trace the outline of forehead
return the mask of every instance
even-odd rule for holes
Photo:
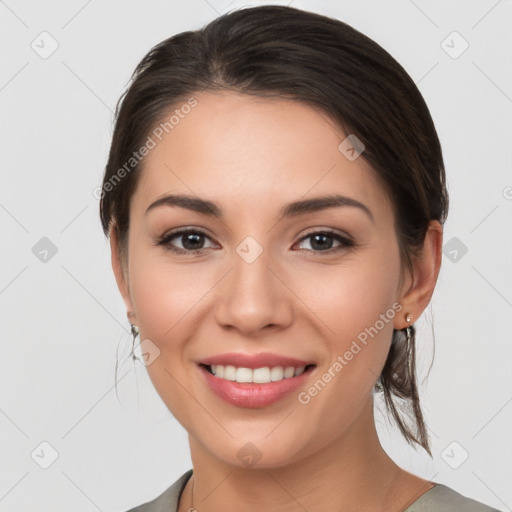
[[[156,198],[167,193],[185,193],[213,199],[226,205],[226,211],[232,205],[234,215],[243,205],[251,205],[264,210],[279,209],[282,203],[309,196],[337,193],[350,196],[372,206],[376,216],[390,214],[389,200],[375,172],[362,157],[350,161],[338,147],[348,136],[323,111],[294,100],[260,98],[236,93],[203,93],[193,95],[197,103],[194,107],[181,110],[179,103],[163,116],[159,131],[150,134],[155,144],[142,161],[142,173],[133,202],[136,209],[146,206]],[[164,125],[172,117],[174,122]]]

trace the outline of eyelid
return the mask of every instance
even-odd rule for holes
[[[212,237],[207,231],[202,228],[200,228],[193,226],[181,226],[183,227],[173,229],[164,233],[159,239],[162,240],[168,238],[172,236],[173,237],[179,234],[182,234],[190,232],[196,232],[212,238]]]
[[[353,242],[352,237],[346,233],[332,228],[319,228],[315,227],[303,234],[299,240],[300,241],[314,234],[329,234],[336,235],[339,237],[344,239],[349,242]]]

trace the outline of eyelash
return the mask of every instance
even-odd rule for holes
[[[200,234],[208,238],[210,238],[206,233],[198,229],[181,229],[165,235],[155,242],[155,246],[165,246],[166,249],[177,254],[195,255],[201,253],[206,249],[187,250],[174,247],[170,244],[170,241],[183,235],[188,234]],[[312,231],[299,239],[299,243],[312,237],[315,235],[326,235],[336,240],[341,243],[341,245],[331,249],[323,251],[318,251],[307,249],[300,249],[299,252],[304,253],[311,253],[323,255],[335,253],[344,248],[350,248],[355,246],[354,242],[348,238],[344,237],[333,231],[329,230]]]

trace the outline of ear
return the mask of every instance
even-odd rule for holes
[[[443,229],[441,225],[437,220],[429,222],[422,249],[417,257],[413,257],[412,261],[413,271],[408,289],[405,290],[399,300],[403,307],[403,315],[395,316],[394,329],[403,329],[408,325],[405,319],[406,314],[411,314],[413,323],[419,318],[429,303],[434,291],[440,269],[442,257],[442,251]]]
[[[129,290],[127,255],[122,254],[120,245],[118,229],[116,224],[113,224],[110,230],[109,236],[111,248],[111,258],[112,266],[118,288],[126,305],[127,313],[133,312],[133,308]],[[129,316],[130,321],[133,316]]]

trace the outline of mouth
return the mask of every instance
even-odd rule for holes
[[[282,400],[296,392],[300,388],[304,387],[315,372],[316,364],[309,364],[299,367],[280,367],[276,366],[251,368],[219,365],[210,365],[201,363],[197,366],[207,387],[218,397],[229,404],[241,408],[255,409],[267,407]]]
[[[231,365],[209,365],[201,363],[198,365],[202,367],[210,374],[219,379],[239,383],[266,384],[294,378],[299,376],[305,373],[309,373],[317,365],[311,364],[297,367],[291,366],[283,367],[285,366],[262,367],[256,368],[238,367]]]

